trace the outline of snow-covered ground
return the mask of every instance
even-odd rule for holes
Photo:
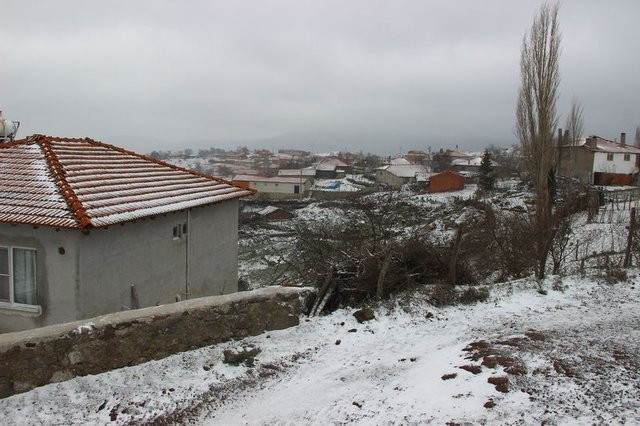
[[[345,192],[356,192],[360,191],[365,187],[362,185],[353,184],[354,181],[363,181],[369,183],[373,183],[360,175],[348,175],[347,177],[340,179],[315,179],[314,183],[311,189],[313,191],[322,191]]]
[[[376,319],[360,324],[346,308],[327,316],[303,319],[299,327],[191,351],[136,366],[38,388],[0,401],[0,411],[4,424],[66,424],[125,423],[266,424],[446,424],[640,424],[640,279],[635,271],[629,281],[612,285],[580,278],[550,279],[544,284],[547,295],[541,294],[533,282],[524,280],[493,286],[490,301],[469,306],[434,308],[419,291],[398,298],[393,305],[375,305]],[[250,343],[262,348],[253,366],[232,366],[222,363],[222,350]],[[499,382],[506,379],[506,392],[499,391],[488,380]],[[477,374],[460,368],[478,369]]]

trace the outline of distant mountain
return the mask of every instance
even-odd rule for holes
[[[373,134],[353,134],[322,132],[291,132],[271,137],[238,139],[226,139],[204,138],[192,140],[168,140],[159,138],[121,135],[110,137],[106,142],[139,152],[146,153],[156,150],[166,150],[177,151],[189,148],[194,150],[214,148],[232,149],[243,146],[253,149],[262,148],[274,151],[283,148],[300,149],[316,152],[331,152],[335,151],[368,152],[380,155],[399,155],[413,149],[437,151],[441,148],[453,148],[457,145],[461,150],[476,151],[484,149],[487,145],[508,146],[514,144],[516,140],[474,140],[467,138],[456,139],[448,137],[442,138],[422,136]]]

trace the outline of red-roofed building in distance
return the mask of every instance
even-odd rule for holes
[[[37,135],[0,145],[0,333],[83,319],[122,310],[168,303],[180,299],[237,292],[237,256],[238,198],[253,194],[251,190],[240,188],[225,180],[185,169],[90,139],[61,138]]]

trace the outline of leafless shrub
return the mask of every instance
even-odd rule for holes
[[[465,304],[471,304],[482,301],[486,301],[489,297],[489,289],[482,287],[469,287],[460,293],[457,299],[460,303]]]
[[[557,275],[562,273],[562,269],[570,254],[570,250],[572,242],[572,219],[574,215],[580,211],[587,209],[589,196],[587,187],[579,182],[570,179],[560,180],[557,200],[552,215],[553,226],[552,233],[552,241],[550,250],[550,254],[552,262],[552,274]]]

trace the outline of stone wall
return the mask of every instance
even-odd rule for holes
[[[253,291],[194,299],[160,306],[109,314],[85,320],[0,335],[0,397],[5,397],[50,383],[64,381],[74,377],[100,373],[117,368],[139,364],[150,360],[163,358],[172,354],[229,340],[259,334],[266,331],[288,328],[299,324],[299,318],[313,290],[308,288],[269,287]]]

